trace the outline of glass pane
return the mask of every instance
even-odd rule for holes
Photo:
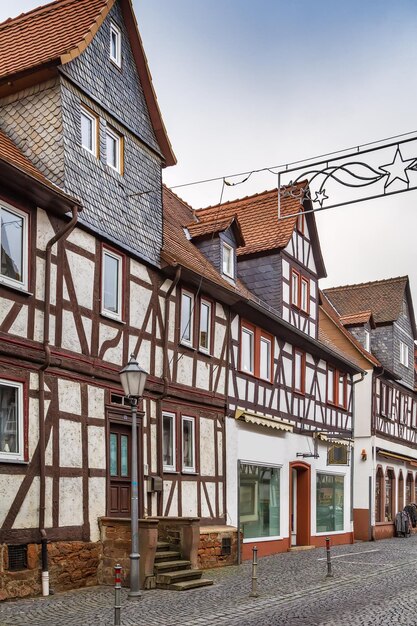
[[[393,479],[389,473],[385,478],[385,521],[388,522],[392,521],[392,497],[393,493],[392,487]]]
[[[81,130],[82,146],[86,148],[93,153],[93,120],[89,117],[82,113],[81,114]]]
[[[202,302],[200,312],[200,331],[199,346],[204,349],[209,350],[209,334],[210,312],[210,306],[206,303]]]
[[[18,388],[0,385],[0,452],[19,454],[19,439],[20,435],[19,431],[18,412]]]
[[[243,371],[253,373],[253,333],[246,329],[242,329],[242,349],[241,364]]]
[[[107,133],[106,136],[106,145],[107,163],[113,167],[117,169],[118,167],[118,141],[114,136]]]
[[[169,415],[163,415],[163,464],[165,467],[174,468],[174,429],[173,416]]]
[[[121,457],[121,476],[126,478],[129,474],[128,467],[128,435],[121,435],[120,440],[121,449],[120,453]]]
[[[260,345],[260,376],[265,379],[270,380],[271,374],[271,346],[270,341],[264,338],[261,338]]]
[[[280,493],[279,468],[242,464],[240,470],[240,487],[239,491],[240,523],[243,529],[245,539],[276,536],[280,534]]]
[[[292,273],[292,304],[298,306],[298,299],[299,281],[298,276],[296,273]]]
[[[224,243],[222,248],[223,264],[223,273],[231,277],[235,276],[234,275],[233,261],[234,257],[234,252],[232,248],[225,244]]]
[[[119,259],[116,258],[108,254],[104,254],[104,272],[103,285],[104,289],[103,300],[103,308],[108,311],[118,314],[119,310],[118,296],[119,292]]]
[[[11,279],[23,282],[23,238],[24,218],[12,212],[2,208],[1,211],[1,274]]]
[[[118,476],[118,460],[117,439],[117,435],[111,432],[110,437],[110,476]]]
[[[301,383],[302,379],[301,375],[302,359],[301,353],[295,352],[295,373],[294,388],[299,391],[301,391]]]
[[[111,56],[113,59],[117,59],[117,36],[116,32],[112,30],[111,33]]]
[[[302,279],[301,286],[301,308],[305,311],[307,311],[308,307],[308,298],[307,300],[308,291],[307,282],[303,280]]]
[[[331,402],[335,401],[334,400],[334,370],[328,370],[327,375],[327,400]]]
[[[181,336],[180,340],[184,341],[191,342],[191,326],[192,304],[192,299],[188,294],[182,293],[181,318]]]
[[[194,455],[194,421],[190,419],[183,419],[183,434],[182,438],[183,450],[183,468],[188,469],[195,470]]]
[[[345,406],[345,385],[344,376],[342,375],[343,376],[339,376],[339,405],[341,406]]]
[[[317,505],[316,518],[317,532],[326,532],[343,530],[344,526],[344,476],[335,476],[323,474],[317,474]]]

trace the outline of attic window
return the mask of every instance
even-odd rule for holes
[[[222,245],[222,270],[223,274],[233,279],[235,278],[235,252],[233,248],[229,245],[223,242]]]
[[[120,69],[121,66],[121,32],[119,28],[113,23],[111,23],[110,28],[110,57],[111,61],[115,63]]]
[[[401,341],[400,342],[400,363],[406,367],[410,366],[409,365],[408,345]]]

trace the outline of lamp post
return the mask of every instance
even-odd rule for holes
[[[138,496],[138,456],[137,433],[137,405],[140,398],[142,397],[147,377],[147,372],[141,368],[135,358],[134,354],[131,354],[130,362],[120,371],[120,378],[125,394],[130,400],[132,417],[132,443],[131,466],[131,544],[130,565],[130,590],[127,596],[131,599],[136,599],[141,597],[139,574],[139,562],[140,558],[139,549],[139,540],[138,521],[139,517]]]

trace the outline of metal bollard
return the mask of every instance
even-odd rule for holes
[[[253,550],[252,571],[252,585],[251,592],[248,597],[258,597],[259,595],[257,589],[257,567],[258,563],[257,558],[257,550],[258,550],[256,546],[254,546],[252,550]]]
[[[327,572],[326,577],[331,578],[329,577],[333,577],[332,570],[331,558],[330,547],[330,538],[326,536],[326,541],[325,539],[326,545],[327,566]]]
[[[114,609],[114,626],[121,626],[121,574],[122,568],[119,564],[114,567],[115,577],[115,587],[114,585],[115,590]]]

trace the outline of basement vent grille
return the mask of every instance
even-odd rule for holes
[[[17,571],[27,569],[27,545],[8,545],[8,567],[9,571]]]
[[[231,555],[231,538],[222,538],[222,545],[221,552],[222,556],[227,556]]]

